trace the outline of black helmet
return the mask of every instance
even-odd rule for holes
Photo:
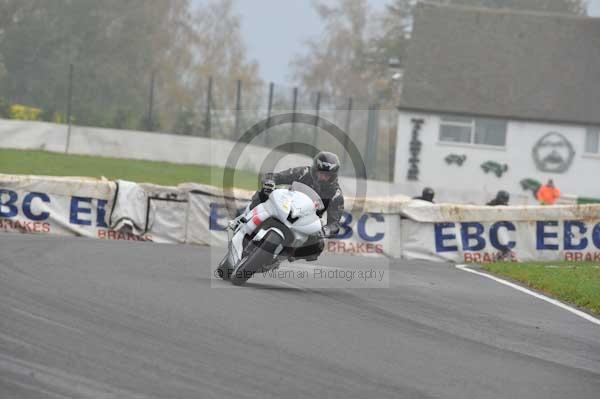
[[[429,187],[425,187],[422,192],[422,198],[427,201],[432,201],[435,195],[435,193],[433,189]]]
[[[332,152],[321,151],[314,157],[311,172],[314,181],[319,184],[321,183],[332,182],[337,179],[337,173],[340,167],[340,162],[338,156]]]
[[[496,198],[497,201],[502,203],[504,204],[508,204],[510,197],[509,193],[508,192],[504,190],[499,190],[501,191],[498,191]]]

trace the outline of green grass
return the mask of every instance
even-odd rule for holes
[[[190,182],[208,184],[221,187],[224,169],[215,167],[195,165],[184,165],[161,162],[73,155],[69,155],[39,151],[29,151],[0,149],[0,173],[61,176],[82,176],[98,178],[102,176],[112,180],[117,179],[173,186],[181,183]],[[245,171],[235,171],[234,186],[252,190],[257,189],[257,174]]]
[[[577,203],[580,204],[598,204],[600,203],[600,199],[592,198],[579,197],[577,200]]]
[[[527,286],[552,296],[562,301],[570,303],[587,310],[596,315],[600,315],[600,265],[596,263],[582,263],[555,262],[533,263],[496,263],[481,265],[484,269],[494,274],[506,277],[521,283]]]

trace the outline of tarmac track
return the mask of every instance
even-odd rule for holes
[[[484,278],[442,264],[345,257],[323,257],[318,264],[346,270],[373,269],[388,273],[389,288],[315,289],[315,281],[257,277],[245,287],[231,287],[227,283],[211,279],[211,267],[224,252],[210,248],[4,234],[0,239],[0,398],[487,398],[598,398],[600,394],[600,328],[564,310]],[[300,261],[291,266],[299,270],[313,270],[311,265]]]

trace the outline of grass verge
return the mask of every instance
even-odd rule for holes
[[[488,272],[514,280],[534,289],[545,293],[559,300],[573,304],[600,317],[600,265],[596,263],[545,262],[541,263],[508,263],[496,263],[481,265]]]
[[[191,182],[206,184],[222,187],[223,176],[225,169],[211,166],[172,164],[172,163],[73,155],[69,155],[40,151],[29,151],[5,149],[0,149],[0,173],[9,174],[28,174],[35,175],[105,177],[112,180],[119,179],[173,186],[180,183]],[[252,190],[257,189],[257,175],[251,172],[243,171],[235,171],[234,186]]]

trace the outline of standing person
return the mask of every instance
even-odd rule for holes
[[[508,206],[509,204],[510,196],[508,192],[504,190],[497,191],[497,193],[495,198],[490,201],[485,205],[489,206]],[[510,248],[506,247],[502,247],[500,250],[500,255],[499,260],[508,260],[511,256],[511,252]],[[504,230],[499,232],[499,234],[502,238],[504,242],[508,242],[509,240],[507,232]]]
[[[554,205],[560,197],[560,190],[555,187],[552,179],[549,179],[548,182],[540,187],[537,193],[537,198],[540,202],[540,204],[545,205]]]
[[[499,190],[501,191],[498,191],[496,196],[493,200],[489,201],[486,205],[491,206],[508,206],[509,202],[510,196],[508,192],[504,190]]]
[[[435,193],[433,189],[429,187],[425,187],[422,191],[422,192],[421,196],[415,197],[413,199],[425,201],[432,203],[434,203],[434,199]]]

